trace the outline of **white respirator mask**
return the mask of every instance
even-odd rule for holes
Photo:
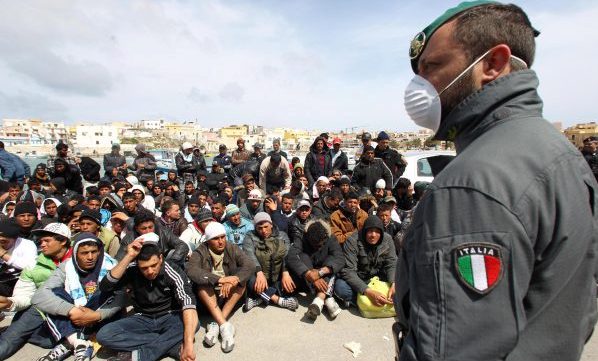
[[[416,74],[406,88],[404,98],[405,109],[410,117],[418,126],[429,129],[436,133],[440,127],[441,117],[441,109],[440,95],[455,83],[474,66],[486,56],[493,49],[489,49],[466,68],[453,80],[443,89],[438,93],[433,85],[424,78]],[[515,56],[510,55],[515,59],[528,66],[523,60]]]

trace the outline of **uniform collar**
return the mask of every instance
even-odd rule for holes
[[[460,103],[442,122],[439,129],[434,138],[438,140],[454,141],[457,151],[459,153],[481,134],[493,126],[520,114],[541,116],[543,103],[537,92],[539,82],[535,72],[531,70],[524,70],[511,73],[495,80],[469,96]]]

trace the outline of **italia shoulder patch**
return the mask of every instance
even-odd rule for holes
[[[481,295],[489,293],[501,280],[504,266],[500,247],[498,245],[485,243],[467,243],[459,246],[453,249],[453,253],[455,260],[455,266],[461,282],[470,289]]]

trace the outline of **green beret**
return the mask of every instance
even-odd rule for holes
[[[409,51],[409,55],[411,60],[411,65],[413,70],[417,75],[418,71],[418,61],[426,46],[428,41],[436,30],[453,18],[464,11],[478,6],[494,4],[501,4],[495,1],[479,0],[474,0],[476,1],[463,2],[455,7],[449,9],[425,28],[425,29],[416,35],[411,42]]]
[[[418,74],[418,63],[421,53],[423,53],[428,41],[435,31],[461,13],[472,8],[480,6],[493,5],[504,5],[499,2],[484,0],[475,0],[461,3],[455,7],[449,9],[443,14],[435,20],[422,31],[417,34],[410,43],[409,55],[411,60],[411,65],[414,73]],[[535,38],[541,33],[532,27]]]

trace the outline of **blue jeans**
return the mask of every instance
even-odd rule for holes
[[[47,327],[45,326],[44,321],[39,311],[33,307],[28,308],[19,312],[15,315],[9,327],[0,334],[0,360],[5,360],[15,353],[24,345],[28,342],[44,348],[52,348],[55,344]]]
[[[346,305],[351,304],[356,305],[356,300],[357,294],[353,290],[349,284],[343,279],[337,277],[335,282],[334,289],[334,295],[339,299]]]
[[[80,337],[85,338],[89,335],[94,333],[104,324],[111,320],[105,320],[90,327],[79,327],[74,325],[68,316],[51,315],[47,315],[47,323],[52,335],[57,342],[64,338],[76,333]],[[88,300],[85,306],[86,307],[94,311],[101,307],[108,299],[107,295],[96,291]],[[74,301],[70,294],[63,288],[56,288],[52,290],[55,295],[74,305]]]
[[[96,334],[97,341],[102,345],[117,351],[129,351],[137,353],[137,359],[147,361],[151,361],[158,360],[168,354],[172,354],[171,350],[183,341],[184,327],[181,312],[178,311],[164,314],[160,316],[153,316],[141,314],[135,314],[129,317],[115,321],[102,327]]]

